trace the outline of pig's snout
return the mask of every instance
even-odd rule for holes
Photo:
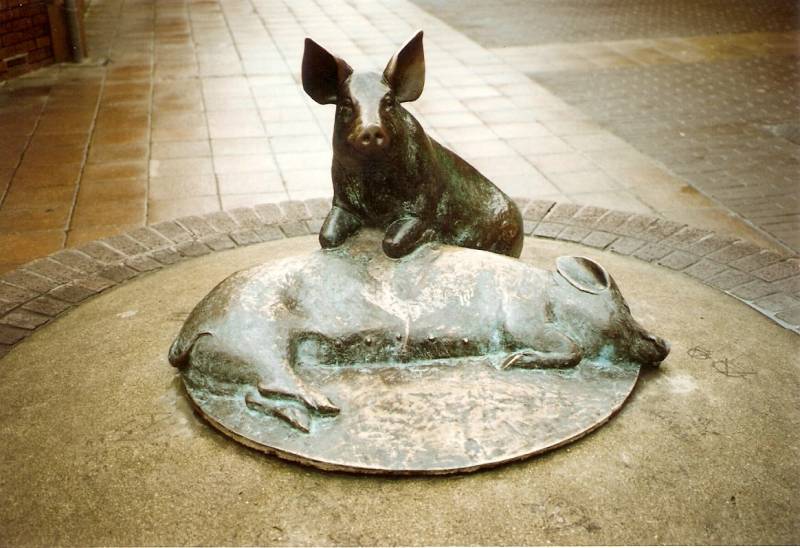
[[[640,361],[647,364],[657,364],[661,362],[668,356],[670,349],[669,343],[663,339],[654,335],[648,333],[644,333],[635,352]]]
[[[355,137],[353,144],[359,151],[366,153],[370,153],[378,151],[387,147],[390,141],[388,134],[380,125],[374,124],[370,124],[362,129]]]

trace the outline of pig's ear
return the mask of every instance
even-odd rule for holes
[[[602,266],[590,259],[585,257],[563,256],[556,260],[558,273],[566,279],[571,284],[578,289],[582,291],[594,294],[598,294],[608,289],[611,284],[611,279],[608,273]]]
[[[419,31],[416,35],[409,40],[391,59],[384,70],[384,77],[394,91],[396,98],[400,102],[414,101],[420,96],[423,90],[425,78],[425,63],[423,45],[423,32]]]
[[[352,69],[346,62],[330,53],[311,39],[306,37],[301,71],[303,88],[310,97],[320,104],[329,104],[337,102],[339,84],[343,81],[352,73]]]

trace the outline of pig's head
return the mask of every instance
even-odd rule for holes
[[[554,283],[550,295],[550,314],[560,330],[571,337],[583,350],[586,357],[604,357],[614,360],[629,360],[648,365],[658,365],[669,354],[669,344],[662,339],[647,332],[633,317],[614,280],[602,266],[586,257],[570,257],[557,258],[557,273],[553,274]]]
[[[421,30],[403,46],[390,60],[382,74],[371,72],[356,72],[342,59],[333,55],[309,38],[306,39],[302,67],[302,83],[307,94],[319,104],[337,104],[334,128],[334,150],[345,154],[354,153],[359,156],[374,156],[386,152],[393,140],[402,139],[410,125],[405,119],[410,115],[399,103],[417,100],[422,92],[425,78],[425,65],[422,41],[423,34]]]

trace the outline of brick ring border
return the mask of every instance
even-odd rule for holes
[[[275,240],[317,233],[330,207],[330,199],[316,199],[265,204],[162,222],[60,251],[33,261],[0,276],[0,359],[19,342],[60,315],[93,296],[145,273],[155,271],[183,260],[215,252]],[[800,257],[780,254],[744,240],[652,216],[573,204],[538,200],[516,199],[523,213],[526,235],[572,242],[633,257],[683,273],[738,299],[790,330],[800,334]]]

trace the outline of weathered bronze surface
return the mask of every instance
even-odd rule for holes
[[[570,441],[603,423],[624,401],[636,381],[640,365],[660,363],[668,354],[668,343],[647,333],[633,318],[614,281],[600,265],[583,257],[559,257],[556,272],[538,270],[510,257],[519,257],[523,240],[521,213],[509,198],[471,166],[430,138],[400,103],[418,98],[424,85],[425,64],[420,31],[391,59],[383,73],[355,73],[347,64],[307,38],[302,69],[304,90],[319,103],[336,103],[332,169],[335,199],[318,237],[323,249],[307,256],[267,264],[234,274],[211,291],[195,308],[169,351],[169,361],[180,370],[193,404],[216,427],[250,446],[325,468],[370,472],[439,473],[468,470],[521,458]],[[373,231],[353,238],[364,227],[383,230],[381,254]]]
[[[376,233],[368,231],[340,247],[244,270],[223,281],[196,306],[170,350],[170,362],[181,369],[184,383],[195,405],[214,425],[249,445],[325,468],[402,473],[438,473],[472,469],[520,458],[570,441],[603,423],[623,403],[636,381],[640,364],[657,364],[667,356],[668,344],[646,332],[633,318],[614,281],[602,267],[587,258],[559,257],[556,272],[542,271],[515,259],[469,249],[427,245],[402,260],[392,260],[379,251]]]
[[[427,241],[435,241],[519,257],[523,243],[522,219],[518,208],[502,191],[465,161],[427,135],[419,123],[400,103],[416,100],[422,92],[425,78],[425,61],[421,30],[391,58],[383,73],[356,72],[343,60],[333,55],[310,39],[306,39],[302,68],[303,88],[319,104],[336,104],[333,144],[332,174],[334,195],[332,208],[320,232],[320,242],[323,248],[337,247],[363,226],[385,230],[382,246],[386,254],[393,258],[403,257]]]
[[[423,362],[400,368],[378,364],[335,369],[309,367],[298,370],[308,382],[335,396],[342,414],[317,418],[311,433],[302,434],[280,421],[263,415],[258,406],[247,408],[243,399],[214,396],[194,385],[185,384],[195,407],[213,426],[246,445],[283,458],[329,470],[369,473],[434,475],[470,471],[519,460],[568,443],[603,425],[622,405],[638,379],[639,365],[585,362],[571,370],[497,370],[488,359],[462,359],[447,363]]]

